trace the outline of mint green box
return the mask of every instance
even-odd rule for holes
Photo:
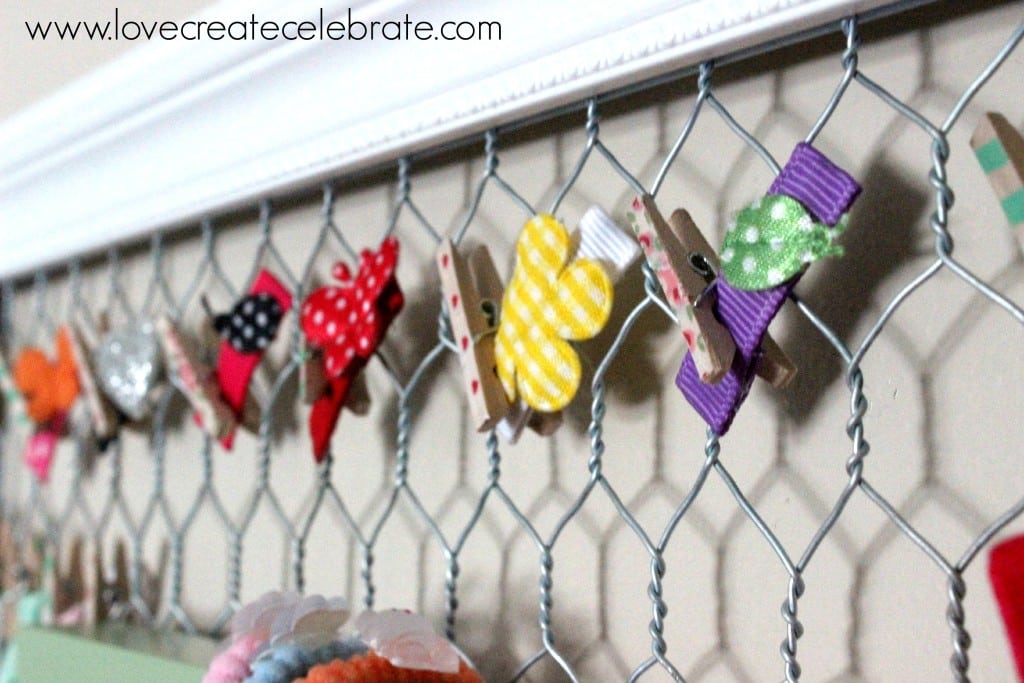
[[[16,635],[19,683],[199,683],[218,648],[214,640],[175,633],[155,632],[145,628],[120,624],[106,624],[99,627],[55,628],[19,628]]]

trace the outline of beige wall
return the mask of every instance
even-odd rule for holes
[[[941,273],[905,303],[864,361],[869,481],[950,559],[956,559],[991,520],[1018,500],[1024,487],[1021,328],[950,273]],[[913,682],[949,679],[945,576],[859,492],[809,566],[799,616],[807,631],[799,645],[805,680]],[[819,144],[867,188],[853,215],[844,258],[816,266],[798,290],[852,346],[863,338],[889,299],[934,259],[929,219],[929,138],[855,84]],[[778,648],[786,632],[778,608],[787,595],[787,577],[778,560],[714,473],[665,552],[668,654],[691,681],[765,681],[783,677]],[[846,482],[848,395],[834,353],[790,305],[772,330],[801,370],[795,385],[781,394],[758,384],[722,447],[722,461],[792,556],[798,556]],[[683,353],[678,334],[660,313],[645,312],[610,371],[603,474],[650,535],[656,538],[691,486],[702,460],[703,428],[671,383]],[[554,622],[557,641],[585,681],[621,680],[650,653],[649,557],[599,489],[565,530],[554,549]],[[938,120],[1021,18],[1020,4],[966,3],[954,17],[947,6],[867,29],[860,67],[932,118]],[[505,680],[537,647],[538,551],[501,502],[491,498],[461,557],[459,641],[492,680]],[[485,439],[467,430],[456,362],[445,354],[412,397],[411,488],[450,540],[464,527],[487,481]],[[969,108],[950,138],[949,176],[957,195],[951,226],[963,262],[1018,301],[1024,300],[1024,262],[967,142],[979,114],[993,108],[1022,124],[1018,77],[1024,62],[1018,53]],[[840,40],[831,39],[719,72],[717,96],[781,158],[807,131],[838,79]],[[685,205],[717,242],[727,214],[764,190],[769,172],[711,113],[705,111],[658,200],[664,208]],[[545,538],[587,482],[589,392],[584,391],[557,436],[503,447],[503,487]],[[366,417],[344,416],[335,438],[332,480],[365,535],[380,514],[393,476],[396,396],[384,367],[375,361],[367,371],[374,409]],[[407,498],[403,498],[381,534],[374,566],[378,605],[420,608],[442,624],[444,555]],[[610,108],[602,121],[601,140],[647,183],[693,104],[689,80]],[[397,224],[403,250],[399,278],[409,299],[384,352],[402,382],[436,341],[437,300],[432,241],[407,211]],[[550,201],[585,141],[579,116],[502,143],[501,176],[539,207]],[[287,520],[299,525],[310,512],[317,480],[291,375],[272,410],[271,485]],[[227,604],[225,529],[208,499],[187,534],[183,601],[190,615],[207,627]],[[438,232],[459,226],[481,171],[482,146],[413,174],[413,199]],[[305,578],[310,591],[346,594],[357,605],[364,597],[350,532],[334,507],[317,516],[308,547]],[[1013,670],[986,577],[984,554],[966,571],[973,680],[1008,681]],[[202,440],[175,396],[166,419],[166,502],[171,525],[180,525],[200,489]],[[292,583],[287,537],[265,497],[247,534],[242,564],[242,598]],[[77,466],[71,442],[62,449],[40,507],[55,516],[71,510],[66,530],[88,529],[108,498],[114,460],[100,457],[83,480],[82,497],[66,508]],[[340,185],[336,223],[356,247],[375,244],[386,223],[393,194],[389,180]],[[155,480],[152,444],[145,428],[124,434],[122,507],[114,510],[104,541],[142,519]],[[256,439],[243,434],[234,453],[212,452],[216,491],[234,524],[245,518],[257,478]],[[319,198],[313,192],[276,207],[273,236],[291,270],[302,271],[321,225]],[[492,186],[469,229],[469,239],[489,245],[506,274],[523,214]],[[595,156],[560,211],[570,225],[594,201],[621,217],[629,189]],[[249,274],[258,232],[250,213],[218,222],[216,258],[237,285]],[[167,247],[163,272],[176,298],[187,292],[202,255],[196,228]],[[130,300],[141,306],[153,266],[146,253],[126,257],[121,283]],[[24,500],[29,478],[16,461],[24,433],[6,441],[7,494]],[[94,312],[106,305],[109,270],[102,264],[86,271],[83,297]],[[14,307],[18,342],[41,341],[26,288]],[[617,291],[615,326],[643,296],[638,269]],[[279,340],[257,380],[263,398],[287,362],[286,342]],[[58,272],[42,302],[54,320],[60,320],[71,296]],[[168,532],[160,515],[145,534],[143,553],[152,562]],[[322,282],[340,250],[331,243],[312,262]],[[207,271],[198,285],[221,308],[230,300]],[[592,362],[599,361],[613,338],[610,332],[585,347]],[[548,662],[533,670],[535,681],[562,680]],[[203,321],[194,300],[184,321],[194,331]],[[668,680],[657,670],[643,680]]]
[[[83,76],[133,47],[135,43],[120,41],[86,41],[32,40],[26,30],[24,22],[69,21],[106,21],[111,19],[113,10],[116,5],[123,16],[146,20],[164,19],[171,20],[184,18],[210,4],[209,0],[119,0],[115,2],[77,2],[73,0],[7,0],[0,4],[0,121],[43,98],[74,79]]]

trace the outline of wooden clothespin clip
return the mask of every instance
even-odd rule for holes
[[[48,555],[46,549],[46,540],[42,535],[31,534],[28,540],[22,539],[21,552],[18,564],[16,589],[14,593],[17,597],[13,616],[8,623],[9,627],[15,629],[20,626],[40,626],[49,623],[52,612],[50,577],[48,568],[52,566],[52,556]]]
[[[736,349],[731,333],[715,318],[712,284],[722,266],[717,255],[686,210],[678,209],[666,221],[659,212],[652,197],[646,195],[635,198],[630,215],[630,221],[645,254],[661,285],[667,301],[676,313],[682,333],[703,382],[716,384],[730,368]],[[782,388],[791,381],[797,369],[773,339],[767,336],[762,344],[763,357],[757,368],[757,374],[775,387]]]
[[[58,557],[53,557],[52,568],[52,609],[54,623],[59,626],[66,626],[86,623],[88,604],[88,590],[83,562],[85,541],[82,537],[76,536],[72,542],[71,552],[66,564]]]
[[[648,262],[658,278],[668,303],[676,313],[679,325],[702,381],[716,384],[725,374],[731,365],[735,351],[735,344],[730,334],[714,317],[712,297],[706,296],[715,274],[710,259],[714,253],[688,216],[680,216],[676,222],[681,234],[677,234],[659,212],[651,196],[644,195],[635,199],[629,214],[631,224],[643,249]]]
[[[0,611],[0,639],[7,640],[13,635],[13,629],[16,622],[15,600],[10,599],[18,585],[19,581],[18,553],[12,528],[8,520],[4,519],[0,521]]]
[[[112,618],[120,618],[124,615],[130,603],[130,595],[127,552],[123,538],[115,541],[113,573],[109,573],[103,558],[102,545],[97,543],[95,558],[95,583],[92,614],[95,624],[100,624]]]
[[[598,262],[605,270],[613,285],[618,282],[629,267],[639,257],[640,251],[636,243],[601,207],[593,205],[581,216],[577,231],[572,235],[577,247],[570,260],[585,258]],[[515,443],[527,426],[540,435],[547,436],[556,432],[562,422],[562,412],[549,413],[533,411],[520,400],[511,409],[506,417],[498,425],[498,430],[508,442]]]
[[[299,367],[299,392],[301,401],[306,405],[311,405],[327,390],[328,382],[323,366],[323,351],[307,344],[302,340],[300,348],[301,365]]]
[[[494,264],[486,247],[481,246],[474,250],[468,259],[463,257],[448,238],[443,238],[436,255],[444,303],[449,315],[453,339],[457,347],[463,373],[464,383],[476,432],[483,432],[491,429],[509,413],[510,406],[497,376],[494,349],[494,336],[503,289]]]
[[[328,389],[328,379],[324,370],[323,351],[304,344],[303,361],[299,368],[300,376],[300,397],[303,403],[310,406]],[[342,410],[347,410],[355,415],[362,416],[368,414],[372,404],[365,374],[359,373],[352,381],[350,392]]]
[[[67,329],[76,368],[80,390],[93,433],[100,450],[104,450],[116,434],[119,423],[117,412],[101,389],[96,378],[96,372],[93,362],[93,354],[91,348],[95,348],[95,338],[87,346],[84,327],[78,320],[68,325]]]
[[[1024,248],[1024,139],[1002,114],[990,112],[985,114],[979,122],[970,140],[976,156],[994,189],[1009,223],[1014,230],[1021,247]]]
[[[761,342],[762,357],[755,370],[758,377],[766,381],[775,388],[781,389],[786,387],[796,375],[797,368],[768,332]],[[700,255],[717,275],[721,270],[721,263],[717,254],[707,241],[688,212],[678,208],[669,218],[669,224],[673,232],[694,259],[694,254]]]
[[[134,603],[136,612],[140,612],[144,608],[148,613],[143,614],[144,620],[151,623],[159,611],[169,558],[169,548],[166,540],[161,546],[159,557],[155,571],[148,566],[142,566],[139,578],[139,596],[143,604]]]
[[[191,344],[178,330],[168,316],[162,315],[157,318],[156,329],[171,383],[183,393],[194,412],[195,421],[213,438],[219,441],[228,437],[236,429],[236,415],[223,399],[213,369],[199,359]]]
[[[0,522],[0,591],[5,592],[16,587],[18,580],[18,553],[13,531],[10,522],[3,518]]]

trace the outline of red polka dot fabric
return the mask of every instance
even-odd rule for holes
[[[338,262],[332,270],[332,276],[341,284],[322,287],[312,292],[306,300],[301,310],[301,326],[310,346],[323,350],[324,369],[329,381],[326,393],[315,401],[309,423],[316,460],[322,460],[353,379],[373,355],[391,322],[403,306],[404,300],[395,277],[399,247],[396,238],[386,238],[377,251],[365,250],[360,254],[358,270],[354,278],[347,264]]]
[[[344,373],[354,357],[369,358],[378,346],[388,322],[383,314],[394,307],[378,300],[393,280],[398,256],[398,242],[393,238],[387,238],[376,253],[365,249],[360,256],[358,272],[354,279],[345,263],[337,263],[332,270],[332,275],[342,286],[326,286],[314,291],[307,299],[302,310],[302,328],[310,344],[325,351],[324,362],[326,373],[333,378]],[[382,303],[386,306],[384,311],[379,310]]]

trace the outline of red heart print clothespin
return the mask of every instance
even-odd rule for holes
[[[235,304],[231,311],[214,317],[213,324],[222,339],[216,367],[214,372],[222,396],[234,414],[237,422],[241,420],[245,410],[246,398],[253,373],[260,362],[265,351],[275,338],[282,318],[291,308],[292,296],[285,286],[268,270],[262,269],[258,274],[247,295]],[[233,426],[229,426],[220,441],[226,450],[232,449],[235,430]]]
[[[497,375],[494,348],[500,302],[503,295],[503,289],[492,259],[485,246],[480,246],[466,258],[461,255],[449,239],[445,238],[441,243],[436,255],[443,299],[448,312],[453,337],[462,366],[465,389],[476,432],[490,431],[509,411],[510,405]]]
[[[716,296],[712,284],[721,271],[721,264],[715,252],[686,210],[676,209],[667,220],[663,218],[651,196],[643,195],[635,198],[628,216],[637,238],[670,306],[676,313],[680,329],[701,381],[713,384],[721,380],[731,366],[736,350],[736,345],[730,333],[715,316]],[[757,374],[777,388],[784,388],[796,374],[796,368],[770,335],[766,334],[762,344],[764,355],[757,367]]]
[[[347,265],[339,261],[332,270],[332,276],[340,282],[340,286],[326,286],[315,290],[307,298],[302,307],[301,324],[308,343],[323,353],[323,368],[327,377],[327,383],[323,393],[313,404],[309,424],[315,460],[320,463],[326,455],[330,440],[342,408],[350,394],[353,382],[372,356],[385,335],[388,328],[403,306],[404,300],[395,275],[400,245],[394,237],[388,237],[377,251],[366,249],[360,253],[358,273],[353,277]]]

